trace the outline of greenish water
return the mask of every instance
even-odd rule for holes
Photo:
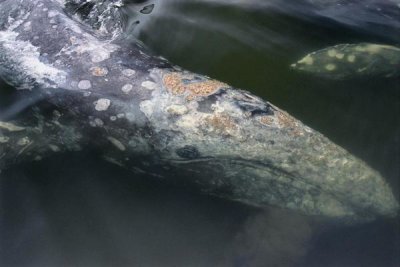
[[[153,181],[148,177],[136,176],[107,164],[90,154],[74,153],[55,157],[40,163],[29,164],[4,172],[0,177],[0,266],[7,266],[189,266],[231,266],[235,267],[282,266],[370,266],[400,266],[400,247],[399,218],[351,226],[342,226],[313,222],[295,213],[273,210],[261,211],[239,204],[199,194],[188,189],[171,186],[167,182]],[[205,74],[256,94],[285,110],[364,160],[384,176],[398,197],[400,189],[400,81],[398,77],[388,79],[373,77],[343,81],[333,81],[295,72],[288,67],[307,53],[339,43],[370,42],[397,45],[400,38],[400,10],[386,5],[395,1],[347,1],[348,5],[329,5],[332,1],[285,1],[274,0],[222,1],[166,0],[162,1],[133,1],[126,13],[130,22],[141,21],[129,35],[138,38],[152,51],[189,70]],[[13,101],[13,89],[1,84],[0,116]],[[154,11],[146,15],[138,13],[142,6],[155,3]]]

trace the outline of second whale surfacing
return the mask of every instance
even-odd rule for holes
[[[206,193],[260,207],[271,205],[292,209],[310,215],[320,215],[338,219],[369,219],[379,216],[392,216],[397,214],[398,204],[390,188],[381,175],[363,162],[316,131],[308,127],[282,110],[246,91],[235,89],[222,82],[183,70],[162,59],[148,55],[140,45],[127,44],[112,35],[119,30],[119,24],[103,27],[90,27],[79,22],[77,18],[65,11],[65,1],[57,0],[0,0],[0,75],[8,82],[19,89],[18,94],[25,98],[40,97],[28,112],[9,120],[0,121],[0,170],[23,161],[40,160],[55,153],[78,151],[87,148],[96,149],[108,161],[130,170],[173,179],[174,174],[179,174]],[[102,8],[117,8],[121,1],[105,1]]]
[[[378,76],[389,78],[390,77],[396,77],[400,75],[399,67],[400,65],[400,48],[394,46],[368,43],[361,43],[357,44],[341,44],[326,48],[310,53],[297,62],[290,66],[294,69],[337,80],[369,76],[373,77]]]

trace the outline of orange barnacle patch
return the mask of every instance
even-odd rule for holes
[[[203,81],[197,82],[187,85],[187,90],[189,90],[190,94],[197,96],[205,96],[209,95],[218,91],[219,89],[228,87],[228,85],[224,83],[220,82],[216,80],[207,80]]]
[[[97,67],[93,67],[91,68],[90,69],[90,70],[93,76],[101,77],[107,75],[108,71],[106,68]]]
[[[259,119],[260,123],[264,125],[271,126],[273,124],[274,120],[271,116],[261,116]]]
[[[297,135],[303,135],[304,133],[297,120],[292,117],[288,114],[285,112],[280,111],[276,112],[277,119],[280,126],[280,127],[289,129],[292,134]]]
[[[180,95],[185,93],[185,87],[183,83],[182,82],[182,75],[178,73],[172,73],[164,75],[163,79],[163,83],[166,88],[173,94],[176,95]]]
[[[235,135],[235,134],[238,130],[238,126],[231,117],[225,114],[215,114],[205,119],[206,123],[211,127],[212,131],[216,132],[217,134],[228,135]]]
[[[287,113],[281,110],[274,110],[274,115],[266,115],[258,117],[258,121],[263,125],[270,127],[278,128],[282,129],[286,129],[288,134],[295,136],[300,136],[304,135],[304,130],[300,122],[298,121]]]
[[[188,95],[186,98],[186,100],[191,101],[195,99],[195,96],[193,95]]]
[[[294,118],[287,114],[288,113],[283,112],[279,111],[281,112],[276,112],[279,125],[282,127],[288,128],[292,128],[297,127],[297,124]]]
[[[198,96],[207,96],[212,94],[223,88],[227,88],[228,85],[219,81],[205,78],[200,80],[193,75],[175,72],[164,75],[163,79],[163,83],[166,88],[170,92],[175,95],[186,95],[186,99],[190,101],[194,99]]]

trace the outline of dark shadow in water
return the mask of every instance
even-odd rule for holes
[[[171,186],[165,181],[156,181],[152,178],[135,175],[99,161],[94,155],[81,153],[73,153],[57,157],[41,163],[28,164],[5,172],[0,176],[1,216],[0,228],[1,237],[0,266],[264,266],[265,262],[286,266],[290,263],[296,262],[305,254],[311,234],[311,229],[306,219],[301,216],[288,212],[277,210],[264,211],[200,194],[184,187]]]
[[[81,152],[58,156],[42,162],[24,165],[4,172],[0,175],[0,266],[147,266],[151,267],[176,266],[236,266],[241,267],[284,266],[395,266],[399,263],[397,251],[399,246],[395,221],[378,221],[364,225],[340,226],[313,221],[294,213],[277,209],[263,211],[239,204],[208,196],[181,186],[171,186],[167,181],[136,175],[100,161],[94,154]]]

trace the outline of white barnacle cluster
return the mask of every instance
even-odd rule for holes
[[[79,81],[78,85],[77,85],[79,89],[84,90],[90,89],[92,87],[91,84],[90,80],[83,80]]]
[[[124,93],[128,94],[129,92],[133,90],[133,85],[131,84],[125,84],[121,89]]]
[[[129,94],[134,88],[133,81],[129,78],[132,78],[136,73],[136,71],[132,69],[129,68],[125,68],[121,70],[121,74],[120,78],[124,83],[125,84],[121,87],[121,91],[125,94]]]
[[[100,118],[96,118],[90,117],[89,120],[89,125],[93,127],[103,127],[104,125],[103,119],[102,121]]]
[[[154,88],[150,99],[145,100],[140,103],[140,110],[157,130],[170,130],[185,133],[191,133],[187,138],[209,138],[206,136],[214,136],[215,140],[219,140],[225,136],[229,136],[240,139],[243,138],[242,133],[242,127],[236,123],[236,118],[241,118],[244,116],[242,111],[235,105],[233,101],[217,101],[211,105],[209,112],[203,112],[199,110],[199,102],[190,100],[181,95],[177,95],[171,92],[162,86],[163,76],[166,72],[162,70],[154,69],[151,72],[151,77],[156,82],[150,82],[157,85]]]
[[[144,83],[143,81],[141,85],[144,89],[145,88],[149,90],[153,90],[157,88],[157,84],[151,81],[144,81]]]
[[[165,111],[172,115],[182,115],[186,114],[189,110],[188,109],[185,105],[179,104],[173,104],[171,105],[166,107]]]
[[[128,82],[124,84],[121,88],[122,92],[126,94],[129,94],[134,88],[133,82],[130,78],[136,74],[136,71],[128,68],[124,69],[122,69],[121,72],[122,73],[121,80],[128,80]],[[150,80],[145,80],[141,82],[140,86],[144,89],[146,89],[150,91],[155,90],[155,89],[160,86],[156,83]]]
[[[135,70],[129,69],[123,69],[122,72],[123,75],[127,77],[131,77],[131,76],[135,75],[136,71],[135,73]]]
[[[108,109],[111,104],[111,100],[105,98],[101,98],[94,102],[95,108],[98,111],[104,111],[108,110]]]

